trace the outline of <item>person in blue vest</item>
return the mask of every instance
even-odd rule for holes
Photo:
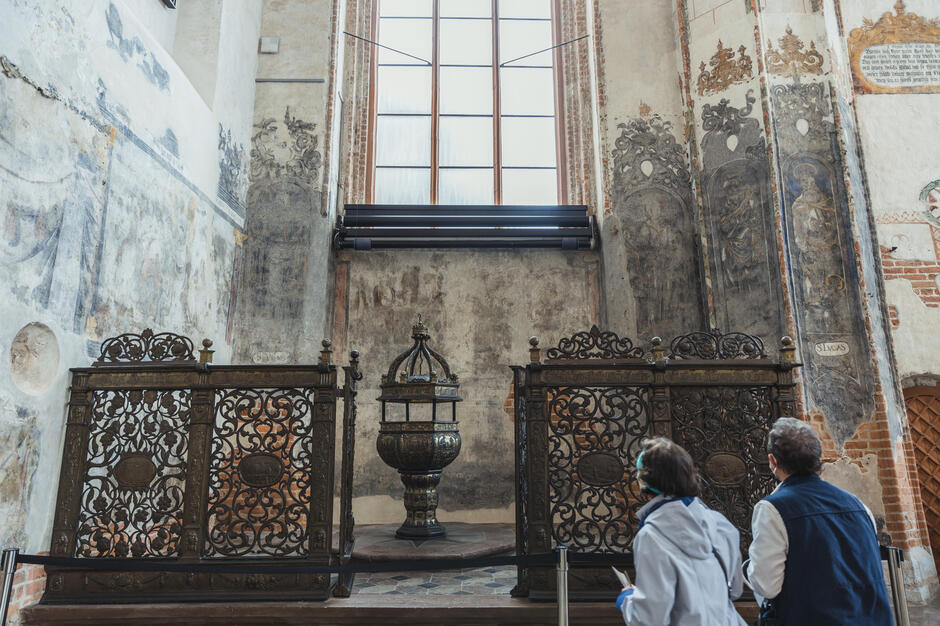
[[[645,440],[636,462],[638,481],[644,492],[656,496],[638,511],[640,523],[634,538],[633,547],[636,576],[635,585],[624,588],[617,600],[617,606],[628,626],[747,626],[732,603],[743,591],[739,532],[722,514],[709,508],[699,499],[700,481],[690,455],[680,446],[662,437]]]
[[[890,626],[893,621],[884,579],[874,521],[870,511],[857,497],[819,478],[822,451],[819,437],[809,424],[793,418],[780,418],[774,424],[768,436],[767,446],[770,469],[780,483],[776,490],[755,505],[752,520],[753,540],[749,548],[749,560],[745,563],[746,579],[761,605],[761,624],[789,626],[841,625],[866,626]]]

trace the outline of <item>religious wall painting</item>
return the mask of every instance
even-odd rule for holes
[[[786,159],[783,165],[784,177],[785,216],[790,244],[790,271],[802,344],[801,353],[810,383],[808,389],[814,405],[823,412],[835,439],[840,444],[853,435],[857,427],[869,419],[874,408],[870,360],[862,318],[862,307],[857,270],[853,262],[853,249],[844,215],[845,197],[833,163],[825,157],[813,154],[798,154]]]
[[[220,123],[218,127],[219,135],[218,147],[220,155],[219,162],[219,178],[217,188],[217,197],[240,213],[244,212],[242,200],[243,190],[247,183],[248,166],[244,146],[234,141],[231,130],[225,130]]]
[[[305,190],[310,194],[319,188],[318,181],[322,158],[318,148],[318,137],[314,133],[317,124],[303,120],[292,114],[289,105],[285,110],[282,124],[272,117],[267,117],[255,124],[251,142],[249,206],[271,191],[271,185],[284,180]]]
[[[0,516],[3,520],[0,530],[0,541],[7,546],[27,546],[29,538],[27,531],[27,516],[35,475],[39,465],[39,455],[41,444],[41,433],[36,423],[36,413],[28,408],[15,405],[9,400],[0,396]]]
[[[924,17],[907,11],[903,0],[897,0],[894,5],[894,13],[886,12],[876,21],[866,18],[861,26],[852,30],[848,38],[849,57],[856,92],[873,94],[892,93],[940,93],[940,17]]]
[[[691,209],[691,179],[684,150],[672,133],[671,123],[654,114],[619,124],[621,131],[612,154],[613,167],[612,204],[623,225],[621,234],[626,252],[627,273],[636,303],[636,326],[639,337],[702,327],[702,303],[697,235]]]
[[[723,91],[732,85],[746,82],[753,77],[753,63],[744,45],[740,46],[737,51],[737,57],[731,48],[724,47],[723,43],[719,39],[716,52],[711,58],[707,67],[703,60],[699,68],[699,75],[697,79],[697,89],[700,96]]]
[[[773,222],[774,207],[763,127],[757,119],[751,116],[756,99],[749,90],[742,108],[732,106],[729,100],[723,99],[716,105],[704,105],[702,123],[705,134],[702,141],[702,161],[704,169],[704,205],[706,230],[715,296],[713,300],[719,325],[724,328],[735,328],[764,338],[776,336],[781,332],[781,302]]]
[[[17,68],[0,57],[2,75],[21,81],[0,80],[0,100],[7,105],[0,108],[0,185],[6,201],[0,208],[0,270],[13,296],[21,301],[30,301],[43,309],[52,309],[78,332],[83,330],[91,304],[99,261],[106,189],[105,185],[108,154],[107,137],[91,124],[73,122],[73,114],[42,93]],[[43,134],[37,141],[25,143],[17,138],[29,129],[38,129]],[[42,124],[33,122],[40,115],[46,115]],[[69,271],[74,262],[80,268],[78,272]]]
[[[940,180],[934,180],[922,189],[918,199],[925,204],[926,208],[924,212],[927,219],[934,227],[940,228]]]
[[[786,35],[779,39],[779,50],[768,38],[765,59],[767,71],[771,74],[787,77],[799,81],[800,76],[806,74],[821,75],[823,71],[823,57],[816,48],[815,41],[810,41],[808,49],[805,47],[803,41],[793,33],[792,28],[788,25],[786,29]]]

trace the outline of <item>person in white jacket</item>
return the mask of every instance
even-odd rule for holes
[[[663,438],[645,440],[637,460],[638,479],[643,490],[656,496],[639,511],[640,524],[632,543],[636,576],[635,584],[624,589],[616,601],[627,626],[747,626],[732,604],[743,592],[739,533],[723,515],[709,508],[699,499],[700,481],[689,453],[676,444]]]

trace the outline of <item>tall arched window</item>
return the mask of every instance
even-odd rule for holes
[[[406,54],[379,47],[375,67],[373,99],[372,194],[373,203],[438,204],[557,204],[561,202],[556,134],[556,84],[552,50],[531,54],[556,44],[552,18],[554,0],[378,0],[377,42]]]

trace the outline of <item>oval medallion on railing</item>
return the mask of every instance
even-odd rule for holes
[[[150,458],[141,454],[130,454],[125,456],[113,467],[112,474],[121,489],[144,489],[150,484],[157,472],[156,466]]]
[[[244,483],[251,487],[262,488],[268,487],[279,481],[284,471],[282,459],[274,454],[266,453],[252,453],[242,459],[238,466],[238,473]]]
[[[602,452],[590,452],[582,457],[578,462],[578,472],[581,482],[594,486],[607,486],[618,482],[622,479],[624,472],[624,467],[620,459],[613,454]]]
[[[705,461],[704,468],[706,476],[713,484],[723,486],[732,486],[740,484],[746,478],[747,472],[747,468],[743,459],[736,455],[729,453],[714,453]]]

